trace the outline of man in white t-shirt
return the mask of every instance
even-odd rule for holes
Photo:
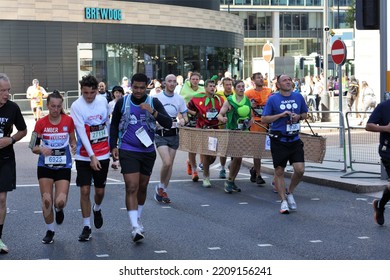
[[[170,74],[165,77],[165,90],[155,96],[163,104],[166,111],[172,119],[172,125],[171,129],[165,129],[161,127],[157,127],[155,138],[155,144],[162,161],[162,167],[160,171],[160,182],[156,187],[154,197],[157,202],[167,203],[171,202],[166,192],[172,173],[173,164],[176,153],[179,146],[179,126],[183,126],[188,121],[186,104],[183,97],[174,92],[176,85],[176,75]]]

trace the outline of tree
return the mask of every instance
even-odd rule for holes
[[[345,23],[347,23],[350,28],[353,28],[354,26],[355,17],[356,9],[356,0],[352,0],[351,3],[351,4],[346,12],[345,19]]]

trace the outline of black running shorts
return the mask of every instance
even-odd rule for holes
[[[288,161],[291,165],[296,162],[304,162],[304,152],[303,148],[304,144],[300,139],[296,141],[292,142],[282,142],[277,139],[271,138],[271,151],[273,162],[274,168],[279,167],[279,166],[285,168]]]
[[[66,168],[52,169],[46,167],[40,166],[38,166],[37,173],[38,180],[42,178],[46,178],[51,179],[55,182],[61,180],[66,180],[70,182],[71,178],[71,170],[70,168]]]
[[[15,158],[9,158],[4,160],[0,160],[0,192],[8,192],[14,190],[16,187],[16,165]]]
[[[92,180],[93,178],[93,183],[96,188],[104,188],[106,183],[108,171],[109,167],[110,159],[106,159],[104,160],[99,160],[102,168],[98,171],[94,171],[91,167],[89,161],[86,161],[76,160],[77,177],[76,178],[76,185],[80,187],[81,186],[88,186],[92,185]]]
[[[151,152],[145,153],[139,152],[135,152],[119,149],[119,158],[121,169],[121,173],[124,174],[136,173],[140,173],[149,177],[152,173],[153,168],[156,158],[156,152]]]

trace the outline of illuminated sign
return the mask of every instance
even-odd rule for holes
[[[85,7],[85,19],[90,20],[112,20],[121,21],[122,19],[122,13],[120,9],[99,8],[98,8]]]

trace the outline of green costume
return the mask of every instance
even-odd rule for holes
[[[227,121],[226,128],[229,129],[233,130],[240,129],[239,124],[241,125],[245,120],[250,120],[251,118],[251,103],[249,99],[245,96],[243,96],[242,100],[238,103],[236,99],[236,94],[227,97],[227,100],[232,107],[232,111],[231,109],[228,113],[227,111],[227,116],[228,120]],[[247,130],[250,128],[248,127],[245,129]]]

